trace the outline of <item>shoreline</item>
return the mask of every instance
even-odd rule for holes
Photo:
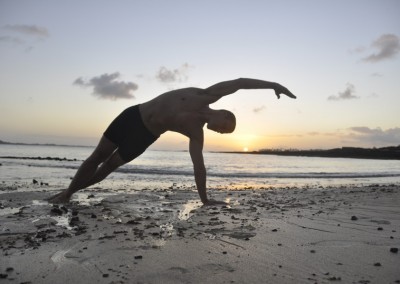
[[[213,153],[223,153],[267,155],[290,156],[311,157],[334,158],[343,158],[366,159],[391,160],[400,160],[400,145],[398,146],[392,146],[376,148],[349,147],[345,147],[329,149],[309,149],[307,150],[291,149],[286,150],[282,149],[263,149],[255,151],[207,151]],[[0,140],[0,145],[38,146],[59,147],[73,147],[77,148],[81,147],[86,148],[93,148],[96,146],[88,145],[72,145],[48,143],[21,143],[9,142]],[[187,152],[187,150],[171,150],[171,152]],[[17,158],[15,157],[2,157],[5,158]],[[152,150],[155,151],[164,151],[162,150]]]
[[[0,245],[1,249],[0,278],[29,283],[191,283],[327,283],[334,281],[345,283],[400,283],[400,253],[400,184],[338,187],[315,187],[239,190],[209,190],[211,198],[229,201],[229,206],[203,208],[199,202],[197,192],[191,189],[158,189],[108,194],[107,188],[97,188],[85,190],[76,195],[70,204],[63,206],[53,206],[42,200],[53,193],[35,188],[23,192],[13,191],[4,184],[0,186]],[[4,215],[7,209],[13,210]]]

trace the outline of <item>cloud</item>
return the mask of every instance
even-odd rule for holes
[[[108,99],[112,100],[123,99],[130,99],[135,97],[132,92],[138,89],[138,85],[132,82],[116,81],[120,76],[120,72],[116,72],[111,74],[103,74],[99,76],[86,80],[81,77],[77,78],[72,84],[83,87],[93,87],[93,95],[101,99]]]
[[[254,108],[253,111],[254,113],[258,113],[266,109],[266,108],[263,104],[262,106]]]
[[[385,60],[394,58],[400,50],[400,41],[399,37],[393,34],[383,34],[371,44],[371,47],[377,50],[377,52],[373,53],[361,59],[365,62],[375,63],[378,62]]]
[[[354,95],[355,91],[355,88],[353,84],[349,83],[348,82],[346,88],[343,92],[339,92],[338,95],[332,95],[328,97],[328,100],[332,100],[336,101],[341,100],[358,99],[359,97]]]
[[[169,83],[182,82],[187,81],[188,77],[187,73],[191,67],[188,63],[184,63],[182,66],[176,69],[169,69],[163,66],[159,69],[156,75],[156,79],[163,83]]]
[[[47,29],[43,27],[41,27],[34,25],[2,25],[3,35],[0,35],[0,42],[7,44],[9,44],[14,47],[20,47],[27,51],[31,51],[35,42],[47,39],[50,35]]]
[[[366,51],[367,48],[363,46],[359,46],[359,47],[352,49],[349,50],[349,51],[351,54],[356,53],[354,54],[363,53],[365,51]]]
[[[11,36],[0,36],[0,42],[5,42],[10,43],[16,45],[24,45],[26,42],[23,40],[17,37]]]
[[[0,43],[3,43],[11,45],[13,47],[20,47],[24,49],[27,52],[31,51],[33,48],[33,46],[29,44],[29,43],[22,39],[17,37],[11,36],[5,35],[7,36],[0,36]]]
[[[34,25],[6,25],[2,27],[5,28],[3,29],[16,33],[31,36],[42,39],[44,38],[48,38],[50,35],[47,29],[43,27],[41,27]]]
[[[370,75],[373,77],[383,77],[383,75],[382,74],[378,72],[375,72]]]
[[[396,127],[385,130],[383,130],[379,127],[374,129],[367,127],[349,127],[350,134],[345,137],[363,144],[376,145],[400,145],[400,128]]]

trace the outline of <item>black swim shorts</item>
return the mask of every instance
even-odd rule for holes
[[[140,155],[153,143],[159,138],[150,132],[143,123],[139,109],[139,104],[126,109],[118,116],[113,120],[104,133],[104,136],[117,145],[119,154],[124,161],[129,162]]]

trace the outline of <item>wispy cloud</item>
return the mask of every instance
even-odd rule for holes
[[[188,63],[184,63],[183,65],[178,68],[174,69],[169,69],[164,66],[160,67],[156,75],[156,79],[163,83],[168,83],[183,82],[187,81],[188,77],[188,73],[191,67]]]
[[[50,35],[48,31],[45,27],[42,27],[34,25],[7,25],[3,26],[4,29],[15,33],[31,36],[41,39],[48,38]]]
[[[400,51],[400,40],[398,36],[394,34],[383,34],[378,38],[371,43],[371,48],[376,50],[376,51],[361,59],[365,62],[376,63],[384,60],[393,59]]]
[[[254,108],[253,111],[254,113],[258,113],[263,111],[267,108],[263,105],[262,106]]]
[[[270,137],[289,138],[298,138],[307,139],[318,140],[322,138],[327,139],[329,146],[323,146],[328,148],[345,146],[362,147],[371,147],[400,146],[400,128],[398,127],[385,129],[379,128],[381,127],[373,128],[362,126],[349,127],[351,128],[340,129],[330,132],[316,131],[312,131],[304,133],[290,134],[284,134],[272,136]]]
[[[29,51],[33,49],[34,44],[38,41],[42,41],[50,37],[49,31],[44,27],[33,25],[3,25],[2,28],[3,33],[0,37],[0,42],[7,44],[11,44],[14,47],[18,46],[25,50],[25,51]]]
[[[378,72],[375,72],[370,75],[373,77],[383,77],[383,75],[382,74]]]
[[[27,43],[23,40],[17,37],[6,35],[4,36],[0,36],[0,42],[5,42],[10,43],[16,45],[23,45]]]
[[[338,95],[332,95],[328,97],[328,100],[337,101],[341,100],[358,99],[359,97],[355,95],[354,96],[355,90],[355,88],[353,84],[349,83],[347,83],[346,88],[344,91],[338,93]]]
[[[130,99],[135,97],[132,92],[138,89],[138,85],[132,82],[116,81],[120,76],[120,72],[114,72],[116,73],[108,74],[106,73],[96,77],[86,80],[81,77],[77,78],[72,84],[83,87],[93,87],[93,95],[101,99],[108,99],[112,100],[125,99]]]
[[[373,129],[368,127],[363,126],[361,127],[353,127],[349,128],[350,133],[344,137],[354,141],[360,144],[366,144],[378,146],[381,145],[400,145],[400,128],[397,127],[384,130],[377,128]]]

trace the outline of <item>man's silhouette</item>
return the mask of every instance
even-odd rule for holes
[[[131,161],[140,155],[166,131],[173,131],[185,135],[190,139],[189,146],[189,151],[193,164],[195,181],[200,198],[204,205],[222,204],[223,202],[208,199],[206,191],[206,171],[202,153],[204,141],[203,127],[206,123],[208,129],[221,133],[230,133],[234,131],[236,124],[235,116],[227,110],[214,110],[208,107],[224,96],[234,93],[240,89],[273,89],[278,98],[283,94],[291,98],[296,98],[288,89],[277,83],[254,79],[240,78],[235,80],[221,82],[205,89],[195,88],[187,88],[175,90],[165,93],[145,103],[130,107],[122,112],[110,125],[105,132],[95,150],[81,165],[68,188],[56,195],[49,198],[48,201],[54,203],[64,203],[69,201],[73,193],[101,181],[119,167]]]

